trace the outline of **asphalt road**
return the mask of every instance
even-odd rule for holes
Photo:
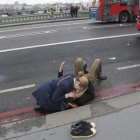
[[[95,85],[95,91],[99,91],[133,83],[140,81],[140,72],[139,67],[135,66],[133,68],[129,68],[120,70],[117,68],[129,66],[136,65],[140,63],[139,55],[140,49],[140,35],[136,28],[136,22],[130,22],[125,24],[113,23],[109,23],[95,22],[91,20],[82,20],[80,21],[58,22],[44,24],[3,28],[0,29],[0,97],[0,113],[8,111],[27,107],[35,105],[35,101],[31,94],[35,90],[44,82],[56,78],[58,69],[61,62],[65,60],[66,64],[64,68],[64,73],[74,72],[74,63],[76,58],[80,57],[84,59],[88,64],[88,70],[96,58],[100,58],[102,62],[103,70],[103,74],[108,76],[108,79],[100,83]],[[23,87],[23,89],[19,89],[19,87]]]

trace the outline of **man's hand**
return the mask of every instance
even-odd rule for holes
[[[65,61],[61,63],[59,70],[59,72],[62,72],[63,71],[63,67],[65,63]]]

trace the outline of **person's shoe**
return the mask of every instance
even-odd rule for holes
[[[88,129],[97,127],[96,126],[96,124],[92,122],[90,123],[89,123],[85,121],[78,121],[80,122],[73,123],[71,126],[71,128],[75,128],[80,126],[83,127],[87,128]]]
[[[87,64],[84,60],[84,73],[87,74],[88,73],[87,68]]]
[[[71,133],[71,137],[74,138],[86,138],[94,136],[96,133],[96,129],[94,128],[87,129],[87,128],[82,127],[78,127],[74,129],[72,129]]]
[[[44,111],[44,109],[38,105],[34,107],[34,110],[37,111]]]
[[[96,79],[98,80],[106,80],[107,78],[107,76],[101,76]]]

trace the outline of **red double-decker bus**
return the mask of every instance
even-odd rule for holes
[[[140,0],[139,1],[139,9],[137,17],[137,30],[140,31]]]
[[[128,21],[132,20],[136,20],[139,7],[139,1],[137,0],[101,0],[94,2],[94,5],[89,8],[89,18],[94,19],[101,21],[118,21],[122,23],[128,22]]]

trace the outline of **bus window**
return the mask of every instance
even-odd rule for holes
[[[120,0],[120,6],[127,6],[127,2],[129,1],[124,0]]]

